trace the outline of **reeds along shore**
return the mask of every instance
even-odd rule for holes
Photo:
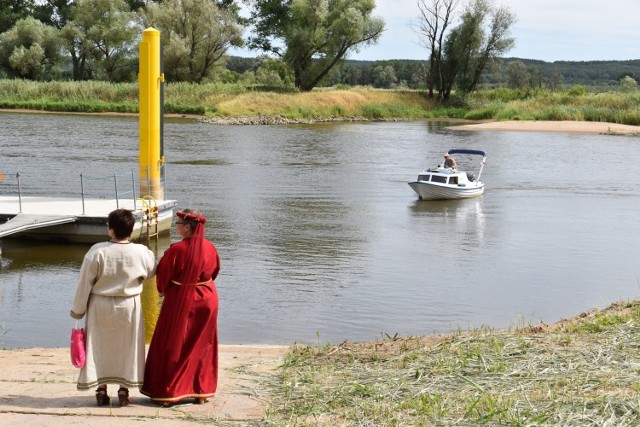
[[[429,118],[447,118],[481,120],[544,120],[559,121],[566,120],[606,122],[640,126],[640,91],[624,92],[620,91],[592,92],[580,86],[561,91],[552,91],[540,89],[504,89],[482,90],[466,96],[456,96],[443,104],[429,98],[424,91],[393,89],[384,90],[362,87],[317,88],[310,92],[298,92],[289,88],[266,88],[249,87],[236,84],[212,84],[168,83],[165,87],[165,112],[171,114],[190,114],[203,116],[210,119],[236,117],[278,117],[290,121],[345,120],[405,120]],[[79,82],[40,82],[0,79],[0,109],[27,109],[66,112],[103,112],[134,113],[138,112],[138,88],[136,83],[112,83],[95,81]]]
[[[640,424],[640,300],[616,303],[604,310],[594,310],[554,325],[525,325],[505,331],[496,331],[484,328],[470,332],[459,332],[441,336],[404,338],[388,337],[382,341],[356,344],[345,343],[321,347],[294,345],[280,370],[266,414],[266,425],[384,425],[413,426],[450,425],[495,425],[518,426],[547,425],[582,426],[631,426]]]

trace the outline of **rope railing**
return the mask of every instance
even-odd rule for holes
[[[134,204],[133,206],[135,211],[136,207],[136,183],[133,169],[131,172],[101,176],[93,176],[82,173],[80,175],[81,193],[83,216],[86,212],[85,205],[85,199],[92,197],[95,198],[115,198],[116,204],[116,208],[120,209],[120,199],[126,199],[129,194]],[[103,193],[89,191],[94,182],[104,183],[99,187]],[[110,185],[105,184],[112,182],[113,187],[113,192],[106,190]]]
[[[120,200],[125,199],[128,194],[134,202],[134,210],[137,210],[137,203],[138,199],[136,193],[136,183],[133,169],[130,173],[113,174],[106,176],[92,176],[80,173],[81,187],[81,193],[83,208],[83,214],[85,214],[85,199],[89,193],[86,187],[93,181],[102,182],[109,181],[113,182],[114,193],[113,194],[116,201],[116,208],[120,207]],[[165,165],[161,164],[158,169],[159,173],[159,180],[151,180],[150,170],[147,166],[146,177],[140,177],[141,180],[146,180],[147,188],[149,194],[156,194],[164,192],[165,169]],[[123,184],[130,181],[130,189],[127,184]],[[108,198],[103,195],[97,198]],[[105,189],[107,186],[103,186]]]
[[[82,214],[86,215],[85,200],[90,198],[105,199],[109,199],[114,198],[116,202],[116,209],[120,208],[120,200],[129,199],[133,200],[133,209],[137,211],[137,204],[139,200],[136,190],[137,184],[133,169],[129,172],[98,176],[80,173],[80,194],[82,202]],[[19,213],[22,213],[22,197],[24,193],[21,182],[21,176],[19,172],[13,173],[5,173],[0,170],[0,195],[18,196],[19,206]],[[164,199],[165,164],[161,164],[158,169],[159,173],[159,178],[155,179],[150,178],[149,168],[147,168],[147,177],[139,177],[144,182],[146,181],[148,194],[152,195],[162,194]]]

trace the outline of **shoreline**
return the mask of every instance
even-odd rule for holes
[[[210,424],[232,426],[260,425],[266,419],[272,423],[287,420],[301,407],[327,410],[327,420],[350,420],[353,402],[363,408],[380,409],[380,402],[370,396],[353,395],[352,388],[340,386],[347,380],[365,383],[373,379],[382,395],[397,400],[397,377],[415,369],[404,365],[413,363],[431,373],[422,381],[416,381],[413,374],[402,382],[408,389],[429,387],[433,392],[443,383],[450,396],[446,398],[454,415],[440,414],[439,419],[444,423],[461,418],[454,411],[468,411],[466,405],[476,406],[468,397],[479,389],[492,396],[503,397],[503,389],[519,384],[512,392],[530,402],[535,411],[547,413],[550,419],[562,420],[563,414],[583,414],[584,404],[596,405],[598,414],[607,419],[609,403],[629,399],[630,386],[625,377],[612,382],[612,372],[618,376],[637,365],[637,353],[633,351],[640,309],[640,299],[614,302],[603,308],[593,308],[551,324],[525,325],[521,327],[501,329],[482,328],[464,332],[387,338],[380,341],[350,342],[327,346],[283,345],[219,345],[219,390],[206,404],[198,405],[192,398],[170,407],[161,407],[131,387],[132,404],[122,408],[117,405],[117,385],[109,385],[108,392],[115,406],[96,407],[93,391],[78,391],[75,385],[79,370],[71,365],[68,348],[33,348],[0,350],[0,426],[35,425],[54,427],[81,425],[121,426],[134,423],[144,425],[161,422],[163,426],[176,427]],[[546,407],[549,392],[569,395],[578,402],[566,401],[558,411]],[[328,396],[346,401],[331,409],[322,407],[322,400]],[[484,364],[469,364],[469,351],[479,355]],[[605,403],[594,403],[592,398],[582,393],[587,388]],[[510,368],[506,372],[488,369],[493,363]],[[571,373],[561,368],[564,360],[572,360]],[[288,400],[293,389],[302,396],[297,402]],[[593,357],[601,357],[603,353],[608,357],[594,368]],[[546,370],[544,377],[532,382],[540,369]],[[402,411],[408,420],[415,419],[415,413]],[[283,399],[293,406],[289,409],[282,406]],[[463,373],[468,381],[455,381]],[[453,363],[442,365],[441,361],[449,358]],[[594,387],[594,383],[606,383],[606,387]],[[621,414],[617,420],[626,420],[626,414]],[[466,362],[456,368],[462,357]]]
[[[126,117],[137,117],[139,113],[113,112],[94,112],[60,111],[39,110],[23,109],[16,109],[0,108],[0,113],[15,114],[29,114],[74,115],[99,116]],[[198,120],[202,120],[204,116],[198,115],[165,113],[164,118],[180,118]]]
[[[289,124],[306,124],[334,122],[391,122],[425,120],[450,121],[462,123],[446,127],[449,129],[467,131],[509,131],[532,132],[557,132],[595,134],[627,136],[640,136],[640,126],[629,125],[607,122],[576,121],[572,120],[558,121],[519,121],[515,120],[505,121],[475,121],[462,119],[444,118],[420,119],[395,119],[373,120],[355,117],[335,117],[306,120],[298,119],[289,119],[279,116],[265,116],[261,115],[255,116],[221,117],[208,118],[202,115],[182,114],[165,114],[164,118],[197,120],[203,123],[222,125],[266,125]],[[17,109],[6,109],[0,109],[0,113],[84,115],[109,116],[120,116],[131,117],[138,116],[138,113],[100,112],[62,112],[39,110]]]

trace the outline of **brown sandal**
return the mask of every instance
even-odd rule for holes
[[[104,386],[99,386],[96,390],[96,396],[97,406],[101,406],[108,405],[110,402],[110,398],[108,394],[107,393],[107,387],[106,385]]]
[[[197,405],[198,404],[203,404],[207,402],[207,399],[204,397],[200,397],[196,398]]]
[[[129,396],[129,391],[128,389],[124,387],[120,387],[118,391],[118,395],[120,406],[123,407],[128,405],[132,402]]]

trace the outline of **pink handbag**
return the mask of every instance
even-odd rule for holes
[[[86,359],[85,346],[85,332],[84,328],[79,328],[79,322],[76,322],[76,327],[72,329],[71,333],[70,348],[71,361],[73,365],[77,368],[81,368],[85,366]]]

